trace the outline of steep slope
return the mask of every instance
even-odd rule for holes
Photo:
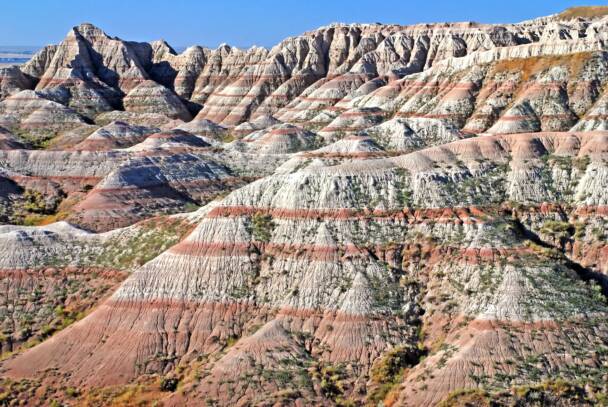
[[[370,159],[392,155],[385,151],[369,137],[363,136],[350,136],[313,151],[308,151],[296,154],[283,164],[276,169],[275,173],[291,173],[309,167],[314,167],[333,166],[354,160]]]
[[[226,132],[226,129],[208,120],[192,120],[190,122],[178,125],[175,129],[186,131],[190,133],[205,137],[209,139],[222,139]]]
[[[386,140],[389,146],[393,137],[402,137],[403,129],[403,119],[414,132],[421,132],[430,143],[450,141],[465,134],[529,132],[534,131],[557,131],[602,129],[603,123],[602,108],[604,101],[606,54],[602,52],[569,53],[568,47],[564,56],[554,56],[549,53],[535,56],[511,59],[492,59],[487,63],[464,65],[466,67],[434,67],[420,74],[412,75],[353,100],[350,104],[361,109],[379,109],[389,120],[376,127],[372,122],[358,126],[358,130],[369,131]],[[348,120],[350,109],[332,120],[336,123]],[[514,52],[525,46],[513,47]]]
[[[271,115],[259,115],[255,120],[244,122],[236,126],[232,129],[232,133],[237,136],[241,136],[246,135],[255,131],[262,130],[274,125],[282,123]]]
[[[32,80],[26,75],[16,66],[12,66],[10,67],[6,67],[0,68],[0,100],[5,98],[24,89],[28,89],[32,87]]]
[[[253,132],[239,140],[233,142],[227,147],[241,152],[265,154],[287,154],[307,150],[312,150],[320,146],[324,142],[315,134],[299,127],[287,124],[277,124],[264,129]]]
[[[73,28],[61,44],[45,47],[23,67],[0,71],[0,199],[0,221],[41,226],[0,226],[0,313],[2,317],[0,395],[6,404],[147,404],[153,400],[168,405],[482,405],[489,403],[572,405],[601,404],[607,398],[608,354],[608,223],[607,24],[603,9],[579,9],[516,24],[445,23],[408,26],[372,24],[336,24],[286,39],[273,48],[192,47],[179,54],[165,42],[139,43],[113,38],[88,23]]]
[[[0,150],[4,150],[21,149],[25,147],[25,145],[9,131],[7,129],[0,127]]]
[[[192,220],[184,217],[151,219],[128,228],[101,234],[91,234],[62,222],[40,227],[0,226],[0,284],[3,289],[0,304],[3,334],[0,343],[4,358],[24,347],[30,347],[85,316],[87,312],[114,290],[127,276],[129,271],[154,257],[176,242],[191,229]]]
[[[79,126],[85,123],[85,119],[73,110],[59,103],[44,98],[32,91],[24,90],[9,97],[0,103],[0,125],[12,130],[22,130],[27,134],[31,134],[30,138],[35,142],[47,140],[55,136],[59,130],[65,130]]]
[[[180,119],[186,121],[193,119],[190,114],[179,98],[175,95],[167,88],[151,80],[147,80],[133,88],[125,97],[123,101],[126,112],[145,113],[159,113],[173,119]]]
[[[270,114],[287,122],[309,120],[321,110],[336,107],[341,110],[353,99],[389,85],[397,79],[428,69],[441,61],[459,60],[465,57],[537,44],[542,48],[558,47],[573,41],[586,41],[602,32],[601,24],[592,19],[577,19],[557,22],[557,17],[504,25],[487,25],[472,23],[428,24],[409,26],[371,24],[333,25],[287,39],[269,50],[257,47],[245,50],[223,45],[214,50],[195,46],[178,55],[166,42],[141,43],[126,41],[109,36],[89,23],[74,27],[59,45],[46,47],[19,71],[12,70],[6,74],[6,96],[16,89],[32,88],[26,79],[31,78],[38,92],[73,109],[91,119],[100,113],[123,108],[137,112],[158,112],[187,120],[198,111],[198,117],[229,126]]]
[[[69,220],[88,229],[99,231],[105,231],[125,226],[155,215],[185,211],[192,207],[206,203],[224,191],[242,185],[243,181],[239,177],[234,177],[229,169],[219,163],[209,160],[204,160],[192,153],[171,153],[162,150],[155,153],[133,157],[109,174],[90,191],[85,198],[72,209]]]
[[[40,74],[36,89],[39,90],[62,86],[69,89],[76,83],[83,82],[110,104],[120,103],[119,97],[120,93],[124,94],[148,78],[139,58],[152,51],[148,44],[142,44],[126,42],[109,37],[98,28],[90,24],[82,24],[70,30],[64,41],[53,49],[52,57],[47,58],[44,65],[39,64],[39,59],[34,60],[37,70],[29,64],[23,70]],[[48,53],[48,49],[41,51]]]
[[[160,130],[156,128],[150,128],[142,126],[131,126],[124,122],[116,121],[98,129],[81,142],[75,145],[72,149],[77,150],[99,151],[110,150],[118,148],[126,148],[141,142],[149,135]]]
[[[179,366],[191,366],[204,381],[184,377],[184,391],[168,399],[170,404],[202,399],[227,405],[241,401],[257,403],[298,399],[332,403],[342,400],[372,400],[389,396],[414,405],[438,402],[452,391],[481,384],[501,388],[516,383],[539,382],[550,376],[569,380],[580,374],[589,379],[603,373],[605,337],[606,300],[598,286],[588,281],[592,271],[605,270],[601,260],[586,271],[574,262],[577,256],[538,238],[558,215],[582,231],[566,238],[586,247],[606,242],[592,238],[587,232],[605,222],[608,133],[524,134],[473,138],[393,158],[356,161],[265,178],[235,192],[209,210],[189,237],[134,273],[111,298],[88,317],[35,348],[4,364],[11,376],[32,375],[50,367],[70,376],[69,382],[82,386],[125,383],[144,373],[167,373]],[[379,379],[374,371],[397,354],[404,359],[391,376]],[[395,384],[392,393],[377,388],[388,381]],[[544,363],[545,370],[530,370],[529,363]],[[421,364],[417,361],[423,350],[430,354]],[[129,332],[130,342],[124,343],[125,328]],[[576,351],[576,359],[563,356]]]
[[[412,151],[436,145],[439,145],[455,141],[464,137],[463,133],[455,126],[448,122],[438,119],[423,119],[411,117],[409,118],[393,118],[375,126],[368,126],[362,133],[367,134],[371,137],[384,148],[393,151]]]

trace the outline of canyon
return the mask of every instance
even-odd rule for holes
[[[582,7],[514,24],[444,23],[410,25],[334,24],[285,39],[272,48],[191,47],[178,54],[166,41],[135,42],[113,37],[87,22],[71,29],[61,43],[44,47],[23,65],[0,67],[0,304],[0,405],[67,405],[364,406],[605,405],[608,392],[608,7]]]

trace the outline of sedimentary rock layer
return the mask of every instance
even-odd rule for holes
[[[576,12],[505,25],[459,23],[406,26],[373,24],[332,25],[286,39],[273,48],[191,47],[178,55],[166,42],[138,43],[113,38],[88,23],[73,28],[62,43],[42,49],[26,66],[0,71],[0,220],[36,223],[41,226],[0,226],[0,314],[5,315],[1,349],[19,352],[1,363],[2,381],[34,380],[45,387],[44,395],[27,393],[37,404],[53,397],[63,400],[75,388],[84,395],[119,394],[127,404],[162,398],[163,405],[436,405],[443,400],[469,402],[492,397],[525,405],[536,393],[565,405],[574,399],[601,402],[608,363],[607,287],[608,261],[608,161],[606,16]],[[94,294],[79,302],[85,283]],[[61,222],[43,225],[61,218],[98,234]],[[188,215],[166,216],[198,208]],[[142,391],[150,398],[135,400]]]
[[[500,204],[509,200],[531,207],[554,201],[569,218],[579,220],[584,231],[605,220],[605,193],[607,133],[552,133],[478,137],[395,157],[348,162],[337,166],[309,168],[292,174],[271,176],[236,191],[212,207],[186,239],[134,273],[107,302],[87,318],[5,365],[11,375],[30,375],[51,367],[70,374],[72,382],[91,385],[94,371],[96,384],[124,383],[146,372],[167,372],[180,364],[192,363],[201,355],[218,355],[202,365],[208,378],[200,387],[192,387],[186,399],[206,399],[228,404],[241,400],[260,402],[278,390],[274,374],[283,376],[291,389],[305,399],[332,400],[327,394],[314,389],[329,368],[339,367],[340,398],[373,397],[370,373],[389,348],[414,349],[421,323],[427,333],[421,346],[428,346],[430,356],[403,379],[405,388],[395,396],[411,404],[437,402],[454,389],[473,386],[480,373],[499,383],[501,374],[515,374],[516,383],[530,380],[528,373],[515,373],[504,360],[522,366],[525,356],[542,353],[553,366],[541,374],[570,377],[577,365],[558,355],[572,331],[582,336],[607,329],[597,318],[606,318],[606,305],[593,288],[564,255],[546,253],[524,232],[554,222],[554,211],[542,210],[528,227],[513,210]],[[508,338],[513,349],[489,368],[480,367],[466,350],[473,341],[477,352],[493,352],[497,338]],[[535,324],[558,324],[562,327],[545,330],[552,339],[530,352],[520,344]],[[588,359],[603,339],[600,332],[593,341],[564,345]],[[255,384],[243,379],[257,373],[258,365],[275,372]],[[576,238],[589,245],[593,238],[585,234]],[[312,388],[295,379],[308,376]],[[512,326],[520,327],[514,337],[509,335]],[[439,350],[432,349],[435,342],[444,341]],[[554,298],[551,307],[541,298]],[[284,360],[300,360],[289,367]],[[228,377],[240,379],[224,385]],[[129,331],[129,344],[122,340]],[[424,373],[433,365],[433,375]],[[237,344],[222,352],[234,340]]]

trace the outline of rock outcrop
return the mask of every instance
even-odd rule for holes
[[[584,9],[512,24],[445,23],[408,26],[373,24],[335,24],[286,39],[273,48],[191,47],[179,54],[167,42],[137,43],[114,38],[88,23],[75,27],[61,44],[44,48],[23,67],[6,70],[0,81],[0,222],[32,225],[0,225],[1,351],[14,353],[0,363],[0,386],[7,404],[43,404],[52,399],[74,403],[73,394],[99,404],[145,404],[153,399],[165,405],[449,405],[486,403],[573,405],[601,403],[608,393],[608,286],[608,95],[607,17],[603,11]]]
[[[47,139],[56,135],[58,131],[73,128],[84,124],[85,120],[75,111],[59,103],[43,98],[35,92],[30,90],[24,90],[13,95],[0,102],[0,125],[9,129],[22,130],[31,134],[34,139]]]
[[[140,157],[133,157],[109,174],[92,189],[83,200],[74,207],[69,220],[90,230],[104,231],[129,225],[149,217],[169,213],[188,211],[188,205],[195,207],[206,203],[219,194],[231,187],[242,186],[242,180],[234,177],[228,168],[212,161],[204,161],[198,156],[188,153],[168,153],[160,151],[154,154],[146,154]]]
[[[124,107],[136,112],[160,113],[187,120],[198,111],[198,116],[229,127],[251,119],[273,115],[284,122],[310,121],[321,113],[324,126],[333,120],[331,110],[348,111],[355,100],[370,93],[390,91],[398,79],[439,66],[459,70],[500,60],[603,50],[605,19],[576,19],[558,22],[555,17],[507,25],[487,25],[471,23],[429,24],[410,26],[386,25],[333,25],[287,39],[269,50],[257,47],[245,50],[223,45],[214,50],[195,46],[178,55],[166,42],[140,43],[120,40],[89,24],[74,27],[61,44],[45,48],[19,71],[11,70],[6,76],[9,89],[31,88],[37,81],[36,90],[55,98],[91,119],[98,113]],[[359,108],[373,108],[377,106],[359,106]]]
[[[0,127],[0,150],[4,150],[21,149],[25,148],[25,145],[16,137],[9,131],[7,129]]]
[[[175,129],[181,130],[204,137],[210,139],[222,139],[226,133],[226,129],[208,120],[197,120],[195,119],[190,122],[178,125]]]
[[[97,151],[112,150],[118,148],[125,148],[130,147],[145,140],[147,136],[158,131],[160,129],[141,126],[132,126],[124,122],[116,121],[98,129],[81,142],[77,144],[72,148],[75,150],[82,150]]]
[[[0,100],[20,91],[33,87],[33,81],[16,66],[6,67],[0,68]]]
[[[172,150],[176,150],[194,148],[202,148],[211,146],[202,138],[185,131],[176,129],[170,131],[155,133],[146,137],[143,141],[129,148],[129,151],[137,151],[141,152],[157,150],[157,149]]]
[[[299,127],[288,124],[278,124],[251,133],[243,138],[231,143],[227,148],[246,153],[271,154],[288,154],[308,150],[313,150],[319,147],[323,143],[320,137],[313,133],[305,130]]]
[[[147,80],[134,87],[125,97],[123,101],[126,112],[143,113],[159,113],[173,119],[180,119],[186,121],[193,119],[190,114],[178,97],[167,88],[151,80]]]
[[[580,374],[581,365],[563,355],[576,349],[583,361],[599,357],[598,364],[584,365],[584,375],[592,375],[605,360],[595,352],[605,336],[606,301],[564,254],[543,251],[521,228],[535,230],[554,221],[554,212],[544,202],[562,210],[569,222],[578,222],[582,231],[605,221],[606,189],[601,186],[608,173],[605,160],[608,135],[600,132],[523,134],[472,138],[396,157],[350,161],[333,167],[312,167],[293,173],[268,177],[236,191],[210,207],[194,231],[186,239],[134,273],[104,304],[82,321],[5,365],[13,376],[36,374],[41,369],[53,368],[70,375],[70,381],[80,386],[124,383],[144,373],[167,372],[180,365],[196,363],[199,354],[218,355],[200,362],[208,378],[201,384],[185,382],[189,390],[171,402],[206,400],[227,404],[245,400],[256,403],[289,396],[277,393],[275,374],[286,378],[283,384],[304,399],[331,403],[332,397],[373,400],[373,368],[388,356],[387,348],[408,354],[408,363],[416,365],[393,390],[400,403],[419,404],[436,403],[458,388],[476,386],[475,377],[484,374],[489,382],[499,385],[507,373],[516,384],[553,376],[569,378]],[[514,370],[532,354],[553,361],[536,379],[527,371]],[[315,390],[327,372],[337,372],[338,396]],[[415,346],[420,326],[424,326],[423,346],[428,346],[429,356],[419,365]],[[537,343],[530,337],[538,325],[551,340]],[[260,365],[272,373],[253,382],[243,379],[254,375]],[[504,352],[492,357],[497,339],[504,342]],[[508,210],[501,205],[508,200],[522,206]],[[122,345],[126,328],[130,338],[128,349]],[[303,376],[314,384],[309,388],[296,378]],[[531,224],[526,214],[539,208]],[[594,339],[570,342],[571,336]],[[300,360],[295,366],[281,361]],[[586,232],[575,239],[587,240]],[[544,298],[555,299],[549,307]],[[606,266],[588,266],[598,271]]]

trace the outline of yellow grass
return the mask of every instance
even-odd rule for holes
[[[584,66],[587,61],[591,58],[592,53],[588,52],[582,52],[567,55],[545,56],[506,60],[497,62],[494,67],[494,72],[521,72],[521,77],[522,81],[527,81],[530,77],[551,67],[560,65],[569,67],[570,76],[576,76]]]
[[[567,9],[559,14],[558,16],[560,20],[568,20],[578,18],[587,18],[600,17],[608,15],[608,6],[581,6],[577,7],[572,7]]]

